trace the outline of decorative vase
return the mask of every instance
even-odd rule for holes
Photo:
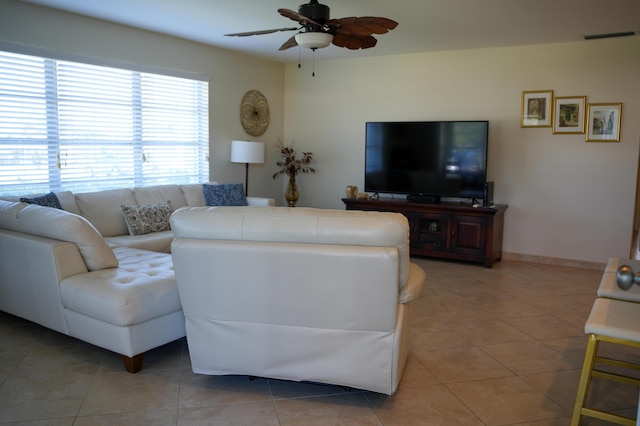
[[[295,207],[297,201],[299,197],[299,193],[297,183],[295,178],[295,174],[290,174],[289,179],[285,194],[286,199],[289,207]]]
[[[358,192],[358,187],[354,185],[347,185],[346,188],[345,193],[347,198],[352,199],[353,199],[357,198]]]

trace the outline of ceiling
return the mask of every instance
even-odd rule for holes
[[[637,38],[640,34],[640,0],[634,0],[350,0],[319,0],[331,8],[331,18],[358,16],[377,16],[391,18],[399,23],[398,27],[387,34],[376,36],[378,43],[374,48],[357,51],[332,46],[316,51],[315,59],[320,60],[352,57],[537,44],[582,41],[583,35],[634,32]],[[277,50],[295,31],[248,37],[225,37],[223,34],[288,27],[296,27],[297,23],[280,15],[276,9],[284,8],[296,11],[304,0],[22,0],[27,2],[179,37],[282,62],[294,62],[311,58],[310,50],[294,48],[284,51]]]

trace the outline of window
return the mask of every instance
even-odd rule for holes
[[[0,50],[0,193],[16,195],[68,190],[76,192],[84,192],[115,188],[175,183],[196,183],[208,181],[208,83],[202,78],[197,79],[110,67]]]

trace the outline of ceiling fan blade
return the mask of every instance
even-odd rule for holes
[[[355,24],[345,24],[338,27],[333,30],[335,33],[347,35],[352,35],[365,36],[375,34],[382,34],[386,33],[386,30],[382,32],[376,32],[376,30],[371,28],[368,26],[359,25]]]
[[[283,43],[279,49],[279,51],[287,50],[288,49],[294,47],[298,45],[295,39],[295,35],[291,37],[284,43]]]
[[[278,11],[281,15],[290,19],[298,22],[310,24],[318,27],[322,27],[322,24],[310,19],[303,15],[299,13],[289,9],[280,8]]]
[[[374,17],[346,17],[348,18],[333,19],[327,22],[327,25],[333,29],[337,33],[362,35],[383,34],[397,27],[398,23],[388,18]]]
[[[352,50],[365,49],[373,47],[377,44],[377,39],[370,35],[366,36],[348,35],[340,34],[336,34],[333,38],[332,42],[335,46],[342,47]]]
[[[291,27],[287,28],[284,28],[265,30],[245,32],[237,33],[225,34],[225,36],[232,36],[243,37],[257,35],[271,34],[271,33],[287,31],[299,30],[299,28],[295,27]]]

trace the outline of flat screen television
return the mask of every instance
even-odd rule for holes
[[[366,122],[365,167],[365,191],[376,193],[407,194],[417,199],[421,197],[433,197],[438,200],[442,197],[482,199],[486,180],[489,121],[425,121],[421,122]]]

